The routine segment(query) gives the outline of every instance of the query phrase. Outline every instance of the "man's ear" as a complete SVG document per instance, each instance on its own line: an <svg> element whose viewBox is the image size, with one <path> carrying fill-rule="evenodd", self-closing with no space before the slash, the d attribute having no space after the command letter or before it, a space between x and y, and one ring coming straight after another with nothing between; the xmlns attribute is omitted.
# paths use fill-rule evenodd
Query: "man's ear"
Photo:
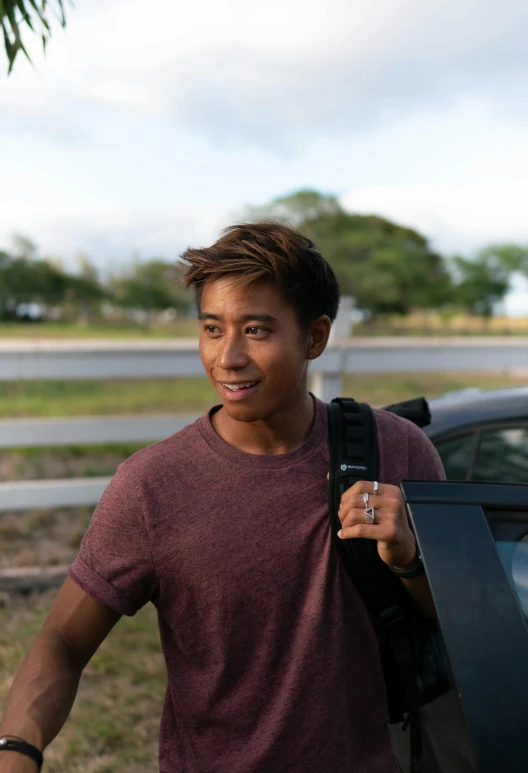
<svg viewBox="0 0 528 773"><path fill-rule="evenodd" d="M307 359L312 360L320 356L326 347L330 333L332 323L330 319L327 315L322 315L311 323L308 333L307 344Z"/></svg>

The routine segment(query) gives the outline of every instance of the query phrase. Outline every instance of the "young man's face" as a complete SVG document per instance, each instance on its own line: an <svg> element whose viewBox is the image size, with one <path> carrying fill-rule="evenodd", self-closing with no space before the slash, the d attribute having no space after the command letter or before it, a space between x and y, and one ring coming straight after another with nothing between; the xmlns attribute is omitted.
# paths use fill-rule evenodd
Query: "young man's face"
<svg viewBox="0 0 528 773"><path fill-rule="evenodd" d="M200 320L200 353L204 368L220 396L223 406L231 418L240 421L261 421L305 398L306 384L307 360L320 355L326 343L331 322L325 316L322 323L315 323L316 331L302 332L293 307L285 299L275 284L263 280L241 287L233 287L233 279L227 278L205 284L202 294Z"/></svg>

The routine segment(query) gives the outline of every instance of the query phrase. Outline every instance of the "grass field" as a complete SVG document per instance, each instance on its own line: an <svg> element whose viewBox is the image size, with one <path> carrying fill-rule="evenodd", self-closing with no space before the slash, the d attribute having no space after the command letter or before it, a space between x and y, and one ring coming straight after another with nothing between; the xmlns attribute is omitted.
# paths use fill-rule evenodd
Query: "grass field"
<svg viewBox="0 0 528 773"><path fill-rule="evenodd" d="M100 647L83 673L76 701L64 729L46 750L43 773L155 773L160 769L157 761L159 724L166 683L166 670L161 651L154 607L149 604L133 617L123 617ZM2 704L18 667L42 625L55 596L55 590L43 594L23 597L3 598L3 606L0 610L0 700Z"/></svg>
<svg viewBox="0 0 528 773"><path fill-rule="evenodd" d="M206 378L124 380L34 381L0 382L0 417L54 417L170 413L191 413L202 410L215 402L215 391Z"/></svg>
<svg viewBox="0 0 528 773"><path fill-rule="evenodd" d="M120 324L111 322L103 324L82 324L53 322L24 324L22 323L0 323L0 338L138 338L142 337L151 338L194 337L198 335L198 323L196 319L181 318L166 324L153 323L150 327L129 322Z"/></svg>
<svg viewBox="0 0 528 773"><path fill-rule="evenodd" d="M44 773L158 773L158 732L166 681L165 665L161 653L155 608L148 605L135 616L122 618L85 669L76 702L64 729L45 752ZM205 378L176 380L49 382L0 382L0 417L94 415L199 412L216 402L215 393ZM69 564L74 559L91 515L89 507L0 514L0 567ZM0 455L0 479L5 480L112 474L119 463L137 449L137 445L122 444L113 446L85 447L72 446L50 449L14 449ZM380 405L423 394L430 397L452 390L475 386L489 388L521 385L527 380L502 374L440 373L347 376L342 393ZM0 594L0 701L2 705L15 673L41 626L56 594L50 591L25 598Z"/></svg>
<svg viewBox="0 0 528 773"><path fill-rule="evenodd" d="M492 335L505 336L528 335L528 315L523 318L513 318L496 316L489 319L461 314L447 316L437 312L416 313L403 317L397 316L384 318L366 323L357 323L352 332L357 336L459 336ZM147 326L129 321L112 321L86 324L57 322L33 323L0 323L0 338L130 338L137 337L156 338L195 337L198 332L198 324L196 319L182 317L166 323L154 322Z"/></svg>
<svg viewBox="0 0 528 773"><path fill-rule="evenodd" d="M485 318L461 314L447 315L437 312L429 311L424 313L418 312L402 317L394 317L357 325L354 330L355 335L367 336L371 335L378 336L426 336L430 335L441 336L528 336L528 316L518 318L495 316L491 318Z"/></svg>
<svg viewBox="0 0 528 773"><path fill-rule="evenodd" d="M0 418L31 417L54 417L199 412L218 402L217 394L206 378L130 380L28 381L0 382ZM528 379L502 373L431 373L358 374L344 376L343 394L376 405L380 405L424 394L430 398L451 391L473 386L486 389L526 384Z"/></svg>

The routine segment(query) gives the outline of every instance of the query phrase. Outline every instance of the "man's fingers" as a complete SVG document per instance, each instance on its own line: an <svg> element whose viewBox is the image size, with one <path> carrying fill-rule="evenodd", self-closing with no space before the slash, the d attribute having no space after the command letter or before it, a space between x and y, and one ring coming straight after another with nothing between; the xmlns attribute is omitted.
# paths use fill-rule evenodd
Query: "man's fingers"
<svg viewBox="0 0 528 773"><path fill-rule="evenodd" d="M340 513L340 519L343 527L351 526L357 523L366 523L365 509L363 506L361 509L357 508L347 509L345 513ZM390 517L390 513L385 512L380 508L376 508L374 512L375 521L378 525L389 517Z"/></svg>
<svg viewBox="0 0 528 773"><path fill-rule="evenodd" d="M351 526L343 527L337 534L340 539L363 538L378 540L382 539L379 529L381 525L362 523Z"/></svg>
<svg viewBox="0 0 528 773"><path fill-rule="evenodd" d="M374 508L376 521L387 520L392 520L397 521L401 516L401 512L399 507L399 503L373 496L369 499L368 508ZM362 500L354 506L345 504L341 506L338 512L338 517L343 525L351 525L355 522L361 522L365 520L365 512L366 508L365 504Z"/></svg>
<svg viewBox="0 0 528 773"><path fill-rule="evenodd" d="M397 540L402 530L397 517L393 511L379 508L375 511L374 515L375 519L373 523L367 523L364 509L360 510L356 509L349 512L341 521L343 530L357 526L367 525L375 529L378 540Z"/></svg>
<svg viewBox="0 0 528 773"><path fill-rule="evenodd" d="M374 494L374 482L370 481L357 481L347 490L351 495L355 495L365 493ZM401 495L400 488L391 484L382 483L378 483L378 494L384 496L388 495L393 497L397 497ZM345 496L347 492L345 492Z"/></svg>
<svg viewBox="0 0 528 773"><path fill-rule="evenodd" d="M365 503L362 494L355 494L347 496L350 490L343 494L340 504L340 512L361 508L365 509ZM399 508L399 500L386 497L382 497L382 495L369 494L368 506L377 508L394 506L392 507Z"/></svg>

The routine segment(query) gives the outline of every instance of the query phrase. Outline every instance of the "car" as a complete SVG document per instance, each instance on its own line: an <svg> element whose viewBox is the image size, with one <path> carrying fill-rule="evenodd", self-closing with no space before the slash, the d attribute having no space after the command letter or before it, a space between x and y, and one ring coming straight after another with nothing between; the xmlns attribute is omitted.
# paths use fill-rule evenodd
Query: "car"
<svg viewBox="0 0 528 773"><path fill-rule="evenodd" d="M528 484L528 387L495 390L468 389L450 393L429 401L432 421L424 430L435 446L443 462L447 480L462 481ZM528 520L525 516L505 510L489 514L489 525L500 557L516 593L523 613L528 620Z"/></svg>
<svg viewBox="0 0 528 773"><path fill-rule="evenodd" d="M492 390L471 389L449 393L441 397L429 400L432 422L424 430L439 452L448 480L513 483L528 483L528 386L526 387Z"/></svg>
<svg viewBox="0 0 528 773"><path fill-rule="evenodd" d="M422 711L428 760L434 773L492 773L499 769L507 773L519 773L528 769L528 753L524 731L528 721L528 387L511 389L491 390L468 389L429 400L431 423L423 429L438 450L446 472L447 482L402 482L402 491L418 539L455 682L455 689ZM402 738L395 733L396 749ZM408 760L401 769L408 772Z"/></svg>

